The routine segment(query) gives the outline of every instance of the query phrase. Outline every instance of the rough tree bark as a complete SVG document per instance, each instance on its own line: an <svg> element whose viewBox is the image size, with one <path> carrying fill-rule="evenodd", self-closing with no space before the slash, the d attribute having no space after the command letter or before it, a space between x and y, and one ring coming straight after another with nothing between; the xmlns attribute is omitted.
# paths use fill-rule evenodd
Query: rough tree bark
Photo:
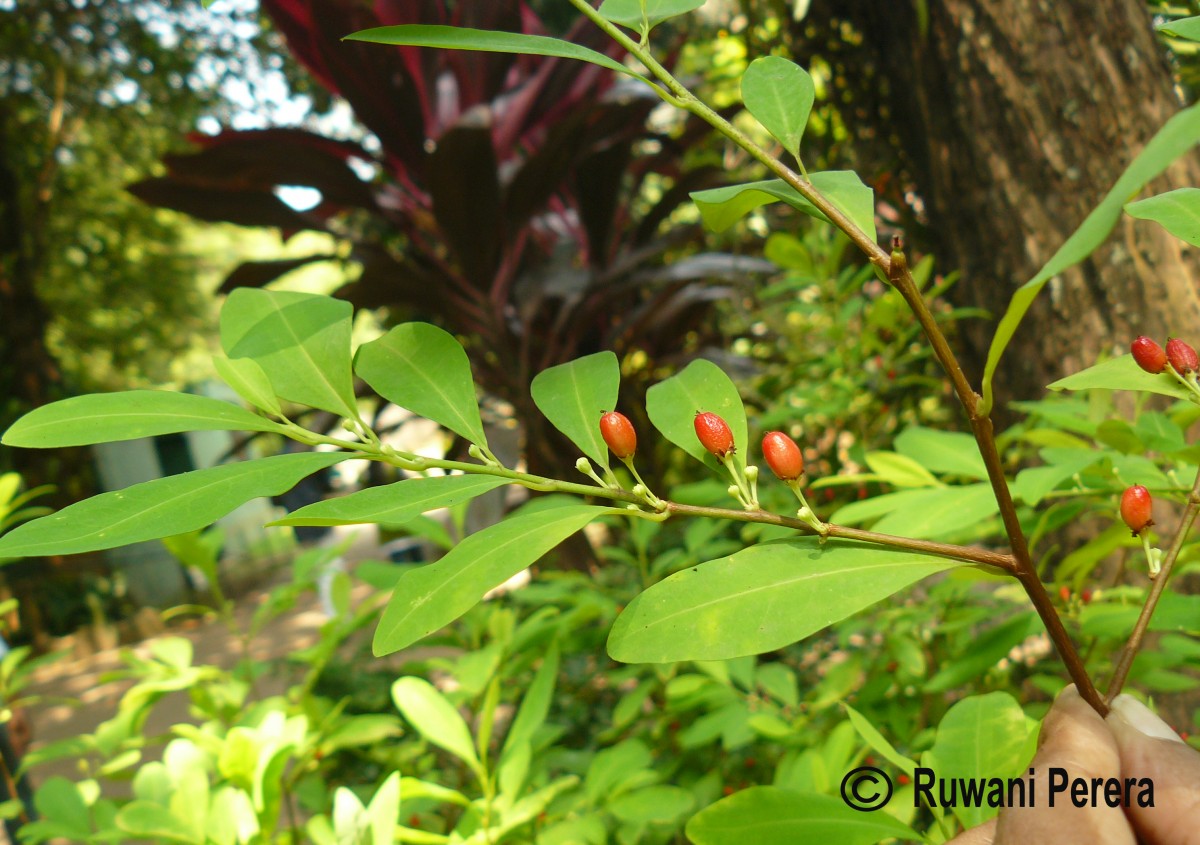
<svg viewBox="0 0 1200 845"><path fill-rule="evenodd" d="M961 268L963 277L954 294L961 304L983 307L999 318L1015 288L1032 276L1070 235L1156 130L1180 108L1165 51L1156 39L1148 10L1137 0L814 0L808 18L794 26L797 41L831 58L836 85L846 85L861 172L891 170L886 150L900 152L900 182L909 182L924 205L927 243L942 273ZM1124 218L1108 242L1085 263L1052 282L1025 320L997 377L997 403L1040 396L1046 384L1093 362L1100 351L1124 351L1133 337L1144 332L1161 340L1170 332L1200 342L1200 298L1196 285L1196 256L1154 224ZM968 322L961 327L965 358L977 384L996 320ZM1183 160L1153 185L1154 192L1200 183L1200 160ZM923 32L917 9L929 11Z"/></svg>

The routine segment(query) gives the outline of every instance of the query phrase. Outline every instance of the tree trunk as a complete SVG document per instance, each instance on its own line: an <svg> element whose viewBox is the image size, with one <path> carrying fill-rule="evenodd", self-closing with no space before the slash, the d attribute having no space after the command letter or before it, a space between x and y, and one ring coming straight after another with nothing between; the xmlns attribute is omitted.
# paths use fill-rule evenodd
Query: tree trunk
<svg viewBox="0 0 1200 845"><path fill-rule="evenodd" d="M900 177L924 205L925 238L941 272L963 271L954 295L959 304L983 307L993 318L961 325L965 364L977 385L991 336L1015 288L1034 275L1082 221L1157 129L1180 108L1165 52L1156 39L1147 9L1137 0L815 0L809 16L794 32L831 59L836 84L851 88L846 120L855 136L862 174L891 169L885 151L900 151ZM999 411L1005 401L1039 397L1047 383L1093 363L1101 352L1124 352L1135 335L1147 334L1162 342L1171 333L1200 342L1200 299L1192 276L1197 264L1185 247L1155 224L1124 217L1107 243L1084 263L1053 280L1035 304L1015 338L996 380ZM1190 156L1153 184L1153 193L1200 182L1200 163ZM917 13L921 5L929 11L924 32Z"/></svg>

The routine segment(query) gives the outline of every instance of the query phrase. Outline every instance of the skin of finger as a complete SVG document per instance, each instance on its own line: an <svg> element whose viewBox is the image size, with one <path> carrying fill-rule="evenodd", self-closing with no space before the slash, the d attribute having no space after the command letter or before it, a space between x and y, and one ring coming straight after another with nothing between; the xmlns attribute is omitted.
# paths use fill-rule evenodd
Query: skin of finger
<svg viewBox="0 0 1200 845"><path fill-rule="evenodd" d="M1138 807L1136 800L1126 812L1142 840L1150 845L1200 845L1200 753L1182 742L1147 736L1127 723L1119 714L1114 712L1107 719L1118 746L1122 767L1122 777L1149 778L1154 785L1154 807Z"/></svg>
<svg viewBox="0 0 1200 845"><path fill-rule="evenodd" d="M1116 741L1103 719L1085 702L1071 685L1060 694L1043 722L1039 740L1039 748L1030 766L1034 769L1035 805L1001 810L996 830L995 845L1022 845L1039 842L1053 842L1062 845L1135 845L1134 834L1121 808L1109 808L1101 798L1097 807L1074 807L1068 793L1057 793L1054 807L1050 806L1049 772L1052 767L1065 769L1069 778L1120 777L1121 764Z"/></svg>
<svg viewBox="0 0 1200 845"><path fill-rule="evenodd" d="M993 818L983 824L962 833L946 844L948 845L994 845L998 818Z"/></svg>

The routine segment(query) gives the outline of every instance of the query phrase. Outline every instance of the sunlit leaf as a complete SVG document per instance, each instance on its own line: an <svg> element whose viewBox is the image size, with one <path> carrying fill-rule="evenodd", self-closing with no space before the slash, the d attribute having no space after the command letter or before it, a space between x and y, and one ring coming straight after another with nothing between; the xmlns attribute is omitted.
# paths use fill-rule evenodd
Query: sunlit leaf
<svg viewBox="0 0 1200 845"><path fill-rule="evenodd" d="M724 231L748 213L763 205L782 200L805 214L827 221L826 217L794 188L781 180L774 179L695 192L691 195L708 227L717 232ZM814 188L832 202L872 239L876 238L873 191L853 171L824 171L810 174L810 180Z"/></svg>
<svg viewBox="0 0 1200 845"><path fill-rule="evenodd" d="M112 548L141 541L170 536L205 527L250 499L283 494L306 476L349 457L349 453L311 452L280 455L208 468L149 481L96 496L20 526L0 537L0 558L75 553Z"/></svg>
<svg viewBox="0 0 1200 845"><path fill-rule="evenodd" d="M197 430L280 431L282 426L231 403L199 395L149 390L136 390L123 392L77 396L39 407L17 420L4 434L0 442L8 446L34 448L65 447L117 441Z"/></svg>
<svg viewBox="0 0 1200 845"><path fill-rule="evenodd" d="M1004 353L1028 309L1048 281L1086 258L1105 240L1120 217L1125 202L1200 140L1200 105L1194 105L1172 117L1140 152L1100 203L1035 276L1023 285L1014 295L998 326L989 349L983 380L983 400L979 411L989 412L993 404L993 381L995 372Z"/></svg>
<svg viewBox="0 0 1200 845"><path fill-rule="evenodd" d="M1191 398L1191 392L1167 372L1156 374L1149 373L1139 367L1130 353L1100 363L1052 383L1047 388L1057 391L1070 390L1074 391L1092 389L1144 391L1184 399Z"/></svg>
<svg viewBox="0 0 1200 845"><path fill-rule="evenodd" d="M613 352L605 351L583 357L545 370L534 378L531 387L532 396L538 407L550 422L573 442L584 454L602 467L608 467L608 449L599 431L599 421L602 413L616 409L620 377L619 364Z"/></svg>
<svg viewBox="0 0 1200 845"><path fill-rule="evenodd" d="M221 312L220 324L221 344L230 359L251 358L265 371L277 397L351 418L358 416L351 372L351 335L352 305L326 296L294 292L239 288L230 294Z"/></svg>
<svg viewBox="0 0 1200 845"><path fill-rule="evenodd" d="M748 111L796 158L800 158L800 144L815 98L814 83L808 72L793 62L779 56L764 56L753 61L746 70L741 81L742 98Z"/></svg>
<svg viewBox="0 0 1200 845"><path fill-rule="evenodd" d="M626 607L613 626L608 643L609 654L618 661L659 663L686 660L720 660L772 651L798 641L870 605L927 576L962 564L940 558L876 546L831 541L822 547L815 537L754 546L730 556L684 569L643 592Z"/></svg>
<svg viewBox="0 0 1200 845"><path fill-rule="evenodd" d="M640 32L644 21L649 25L647 31L667 19L688 13L703 6L706 0L604 0L598 10L599 14L608 20Z"/></svg>
<svg viewBox="0 0 1200 845"><path fill-rule="evenodd" d="M755 786L737 792L705 808L690 819L686 827L686 836L695 845L795 845L799 843L824 843L840 845L872 845L880 840L893 838L905 841L917 841L922 838L888 813L865 813L853 809L840 799L829 795L796 792L771 786Z"/></svg>
<svg viewBox="0 0 1200 845"><path fill-rule="evenodd" d="M213 365L218 375L246 401L258 408L272 414L279 415L282 409L266 374L258 363L249 358L230 359L223 356L213 356Z"/></svg>
<svg viewBox="0 0 1200 845"><path fill-rule="evenodd" d="M480 416L470 362L460 343L448 332L427 323L407 323L395 327L382 337L360 347L355 360L355 371L380 395L399 406L436 422L476 444L486 446L486 438Z"/></svg>
<svg viewBox="0 0 1200 845"><path fill-rule="evenodd" d="M697 412L715 413L724 419L733 434L735 450L734 459L744 468L748 446L747 422L744 407L736 386L725 372L710 361L699 359L693 361L681 372L649 388L646 400L646 410L653 424L669 441L716 471L722 471L716 460L700 443L695 432L694 419Z"/></svg>
<svg viewBox="0 0 1200 845"><path fill-rule="evenodd" d="M353 493L304 506L271 524L276 525L333 526L366 523L373 523L393 526L405 523L428 511L457 504L508 483L507 479L483 475L456 475L428 478L416 478L377 487L367 488Z"/></svg>
<svg viewBox="0 0 1200 845"><path fill-rule="evenodd" d="M397 679L392 686L392 697L397 707L414 729L430 742L442 748L470 765L478 767L479 760L467 725L455 707L431 684L422 678L409 676Z"/></svg>
<svg viewBox="0 0 1200 845"><path fill-rule="evenodd" d="M577 505L567 505L538 509L509 516L501 522L469 536L438 561L409 571L402 576L375 632L373 650L378 657L402 649L453 621L479 602L484 594L534 562L565 539L599 516L612 513L614 509Z"/></svg>
<svg viewBox="0 0 1200 845"><path fill-rule="evenodd" d="M1193 16L1170 21L1158 25L1156 29L1164 34L1195 41L1200 41L1200 16Z"/></svg>
<svg viewBox="0 0 1200 845"><path fill-rule="evenodd" d="M1157 222L1173 235L1194 246L1200 245L1200 188L1181 188L1138 201L1126 204L1125 211L1132 217Z"/></svg>

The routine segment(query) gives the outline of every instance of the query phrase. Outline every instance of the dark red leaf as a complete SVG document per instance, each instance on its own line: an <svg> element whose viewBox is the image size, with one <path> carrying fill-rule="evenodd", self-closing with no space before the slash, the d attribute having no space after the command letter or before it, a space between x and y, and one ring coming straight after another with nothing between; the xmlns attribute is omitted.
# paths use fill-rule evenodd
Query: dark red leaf
<svg viewBox="0 0 1200 845"><path fill-rule="evenodd" d="M145 180L126 187L128 191L150 205L179 211L209 222L228 222L246 226L263 226L295 231L306 229L324 230L320 221L297 213L272 193L252 190L229 190L200 187L168 177Z"/></svg>
<svg viewBox="0 0 1200 845"><path fill-rule="evenodd" d="M478 111L443 135L429 161L429 187L438 226L466 279L481 289L489 289L498 266L505 232L497 167L486 112Z"/></svg>
<svg viewBox="0 0 1200 845"><path fill-rule="evenodd" d="M218 290L219 293L228 293L237 287L262 287L289 272L298 268L319 261L334 260L338 257L333 254L317 254L299 258L264 261L256 261L244 262L226 277Z"/></svg>

